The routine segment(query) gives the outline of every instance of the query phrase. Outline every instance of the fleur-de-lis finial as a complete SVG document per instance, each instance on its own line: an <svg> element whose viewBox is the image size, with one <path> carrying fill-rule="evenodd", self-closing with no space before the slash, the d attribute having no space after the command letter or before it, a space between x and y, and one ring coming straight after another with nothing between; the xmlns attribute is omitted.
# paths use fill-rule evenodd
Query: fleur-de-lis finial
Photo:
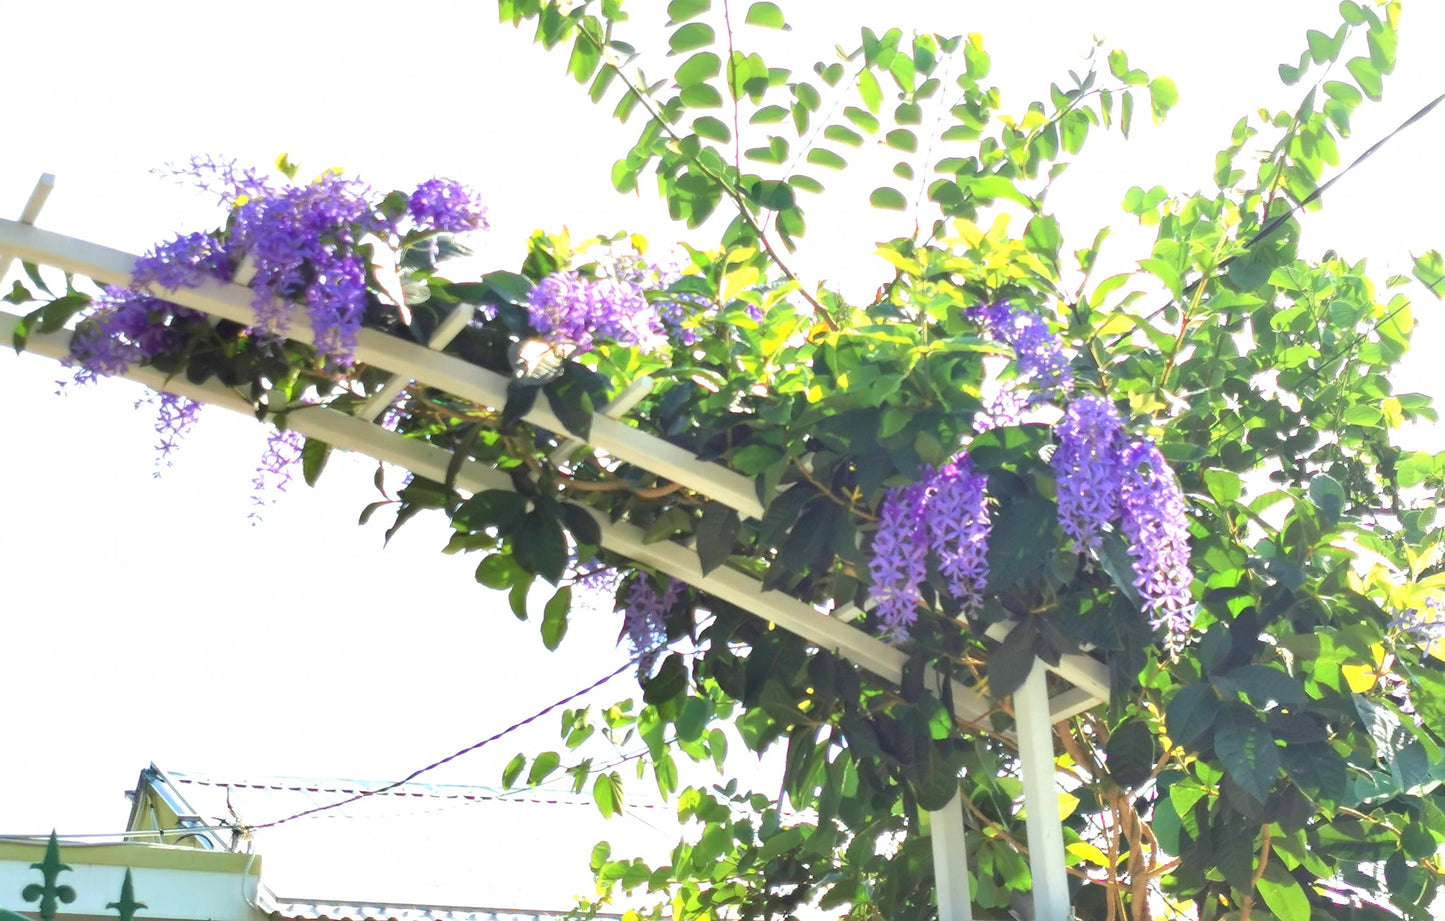
<svg viewBox="0 0 1445 921"><path fill-rule="evenodd" d="M58 908L58 903L71 903L77 895L70 885L56 884L59 874L73 869L60 861L60 851L57 834L52 831L43 861L31 865L32 869L41 870L44 884L28 884L22 892L23 899L28 902L39 901L39 913L43 921L54 921Z"/></svg>
<svg viewBox="0 0 1445 921"><path fill-rule="evenodd" d="M108 903L106 907L110 909L115 909L121 921L132 921L137 910L148 907L145 903L135 902L131 871L128 867L125 873L119 901Z"/></svg>

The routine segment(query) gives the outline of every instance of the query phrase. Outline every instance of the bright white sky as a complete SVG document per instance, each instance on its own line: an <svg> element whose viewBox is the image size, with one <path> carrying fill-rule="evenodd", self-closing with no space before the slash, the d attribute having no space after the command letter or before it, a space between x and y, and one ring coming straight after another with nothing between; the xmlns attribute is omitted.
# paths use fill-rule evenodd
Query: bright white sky
<svg viewBox="0 0 1445 921"><path fill-rule="evenodd" d="M8 692L0 703L0 832L117 831L126 816L121 796L148 762L223 776L277 774L390 779L481 738L615 668L617 617L575 623L559 654L545 653L533 624L518 624L498 597L471 581L474 560L443 557L444 521L418 518L383 552L380 524L356 528L375 464L336 456L316 491L299 485L250 527L250 478L265 438L257 423L212 410L183 446L173 468L155 476L151 413L134 384L108 383L56 397L57 364L0 350L0 378L11 400L0 456L6 498L0 535L0 665ZM496 19L488 0L417 4L407 13L396 3L103 3L0 3L5 39L0 78L10 104L0 165L0 214L16 215L41 171L59 177L40 226L136 252L177 231L215 225L210 203L150 175L160 164L207 152L265 166L284 150L309 173L337 164L385 189L443 174L475 185L489 201L493 231L472 241L492 265L515 269L529 231L570 226L575 236L629 228L662 242L677 236L653 198L614 194L607 171L635 137L564 76L565 55L545 53ZM1073 249L1086 245L1099 225L1128 226L1117 204L1129 185L1204 188L1233 121L1259 104L1294 107L1299 90L1279 88L1275 65L1298 57L1307 27L1335 29L1334 1L1178 3L1030 1L1011 3L869 3L870 22L984 34L1008 110L1019 111L1090 49L1092 34L1129 51L1133 66L1175 77L1182 101L1162 130L1141 117L1132 144L1098 136L1050 195ZM1305 247L1370 257L1378 276L1409 269L1408 253L1445 245L1438 151L1445 149L1445 114L1438 113L1404 134L1338 186L1323 213L1306 217ZM1418 0L1407 5L1396 75L1386 83L1386 103L1360 111L1346 162L1445 88L1445 8ZM861 207L866 176L832 209L812 208L812 245L798 264L806 278L832 277L868 293L887 272L860 260L905 225ZM862 4L797 2L789 48L816 56L856 39ZM432 779L490 785L513 752L555 745L554 718L526 742L506 741ZM1439 337L1432 334L1401 388L1432 390ZM1108 255L1124 268L1148 252L1121 240ZM662 0L631 4L646 19ZM1421 296L1417 315L1440 309Z"/></svg>

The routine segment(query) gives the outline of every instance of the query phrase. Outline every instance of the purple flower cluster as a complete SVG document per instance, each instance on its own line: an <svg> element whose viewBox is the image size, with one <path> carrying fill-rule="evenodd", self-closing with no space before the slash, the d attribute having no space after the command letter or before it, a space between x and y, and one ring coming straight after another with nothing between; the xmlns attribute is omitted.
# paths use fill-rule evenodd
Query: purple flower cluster
<svg viewBox="0 0 1445 921"><path fill-rule="evenodd" d="M574 563L570 584L573 590L572 611L590 615L613 612L616 607L616 595L622 580L623 573L594 559L584 563Z"/></svg>
<svg viewBox="0 0 1445 921"><path fill-rule="evenodd" d="M250 283L260 332L279 337L287 332L291 302L304 298L319 353L338 364L349 364L366 304L364 276L360 259L352 253L358 239L368 233L382 234L390 232L367 201L368 187L330 171L309 185L292 187L241 201L232 214L228 246L234 255L248 257L255 273Z"/></svg>
<svg viewBox="0 0 1445 921"><path fill-rule="evenodd" d="M443 232L456 233L488 228L485 209L476 193L454 180L435 178L421 183L408 199L408 209L413 221L419 226Z"/></svg>
<svg viewBox="0 0 1445 921"><path fill-rule="evenodd" d="M158 456L157 461L165 461L169 466L169 458L179 442L194 424L202 406L199 402L169 392L161 392L155 430L160 439L157 445Z"/></svg>
<svg viewBox="0 0 1445 921"><path fill-rule="evenodd" d="M199 319L199 313L135 290L108 286L91 303L91 315L79 325L70 343L70 362L79 367L75 377L79 383L88 383L99 375L123 374L133 365L180 346L184 336L177 326L182 321Z"/></svg>
<svg viewBox="0 0 1445 921"><path fill-rule="evenodd" d="M1427 648L1436 643L1445 640L1445 597L1437 596L1426 599L1424 610L1409 609L1390 621L1388 626L1399 629Z"/></svg>
<svg viewBox="0 0 1445 921"><path fill-rule="evenodd" d="M1139 591L1153 627L1164 626L1167 634L1166 650L1173 654L1180 648L1192 622L1193 605L1190 587L1193 577L1191 569L1187 510L1175 476L1154 442L1139 438L1128 445L1121 456L1122 475L1120 497L1122 529L1129 542L1135 576L1134 585Z"/></svg>
<svg viewBox="0 0 1445 921"><path fill-rule="evenodd" d="M568 343L579 353L591 351L599 340L611 341L626 346L634 346L645 352L655 351L667 345L662 320L656 307L649 303L642 290L630 282L614 279L587 280L575 272L557 272L543 278L528 295L529 320L533 328L556 343Z"/></svg>
<svg viewBox="0 0 1445 921"><path fill-rule="evenodd" d="M988 336L1009 346L1013 352L1017 372L1016 385L1029 385L1034 390L1026 404L1031 407L1071 393L1074 383L1073 373L1064 355L1061 340L1049 328L1043 318L1029 310L1013 307L1007 300L992 304L971 306L965 313L968 317L981 325Z"/></svg>
<svg viewBox="0 0 1445 921"><path fill-rule="evenodd" d="M638 657L639 675L650 675L655 662L668 640L666 615L678 600L684 584L670 577L666 588L660 596L654 589L650 578L644 573L639 573L632 583L625 605L624 632L629 641L632 652Z"/></svg>
<svg viewBox="0 0 1445 921"><path fill-rule="evenodd" d="M880 509L879 524L873 540L870 564L871 594L886 633L898 640L906 640L922 600L921 587L927 575L927 556L931 548L950 592L968 611L980 607L988 574L987 545L991 524L985 493L986 477L976 471L965 451L937 470L926 467L919 482L887 491Z"/></svg>
<svg viewBox="0 0 1445 921"><path fill-rule="evenodd" d="M1073 401L1054 430L1059 442L1051 461L1056 476L1059 522L1078 552L1098 552L1106 526L1117 525L1128 542L1136 588L1152 627L1166 627L1166 650L1177 653L1191 624L1193 611L1187 510L1177 480L1155 444L1147 438L1127 440L1119 414L1110 402L1092 394Z"/></svg>
<svg viewBox="0 0 1445 921"><path fill-rule="evenodd" d="M319 354L336 365L350 364L367 302L366 261L355 249L359 240L370 233L389 240L400 236L410 221L412 231L457 233L486 227L485 212L476 194L453 180L433 179L424 182L408 197L406 213L389 220L374 206L370 188L335 171L326 172L309 184L276 188L254 172L206 158L193 158L189 166L174 172L187 175L232 206L228 230L218 234L193 233L160 245L137 263L132 284L135 289L196 287L209 277L230 282L244 262L255 272L245 281L254 289L255 331L272 337L286 334L292 302L304 302Z"/></svg>
<svg viewBox="0 0 1445 921"><path fill-rule="evenodd" d="M1087 394L1071 403L1054 429L1059 443L1050 461L1056 477L1059 522L1077 552L1095 551L1099 548L1104 527L1118 517L1121 471L1120 458L1124 445L1123 423L1112 403L1094 394Z"/></svg>
<svg viewBox="0 0 1445 921"><path fill-rule="evenodd" d="M906 639L922 600L920 588L926 576L926 546L922 526L922 513L926 498L926 488L922 482L888 490L880 509L878 526L874 536L869 570L872 584L871 594L886 632L900 640Z"/></svg>
<svg viewBox="0 0 1445 921"><path fill-rule="evenodd" d="M988 573L987 545L991 524L985 496L986 477L974 471L971 460L965 452L941 468L930 481L931 491L925 514L925 520L942 575L949 580L949 592L969 610L975 610L981 606Z"/></svg>
<svg viewBox="0 0 1445 921"><path fill-rule="evenodd" d="M294 477L294 473L301 460L305 437L293 430L272 429L268 434L267 446L259 464L253 482L252 504L259 508L269 504L267 497L275 492L284 492ZM254 509L251 516L254 524L260 517Z"/></svg>

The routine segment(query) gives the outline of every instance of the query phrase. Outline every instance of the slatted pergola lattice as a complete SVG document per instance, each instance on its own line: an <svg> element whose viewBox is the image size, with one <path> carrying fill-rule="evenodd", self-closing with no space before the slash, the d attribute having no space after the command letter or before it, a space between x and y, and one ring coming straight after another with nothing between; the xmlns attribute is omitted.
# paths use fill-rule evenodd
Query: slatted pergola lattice
<svg viewBox="0 0 1445 921"><path fill-rule="evenodd" d="M509 378L440 351L472 317L465 305L444 322L426 346L364 328L358 335L356 361L392 374L391 382L353 415L320 406L289 409L288 426L311 438L405 468L428 479L445 480L453 458L452 451L391 432L376 421L408 382L419 382L481 407L500 408L505 404ZM1039 660L1013 699L1023 784L1036 921L1064 921L1070 914L1051 725L1093 707L1109 698L1107 667L1089 656L1072 654L1051 667ZM759 580L725 566L705 575L696 552L674 542L646 543L642 528L595 514L605 548L678 579L848 659L889 682L900 684L907 655L848 623L846 610L830 616L787 594L763 589ZM618 418L641 395L634 388L593 416L590 444L613 457L642 468L757 520L765 512L752 480L630 425ZM119 286L130 285L136 255L33 226L55 180L47 173L38 183L18 221L0 220L0 278L16 259ZM941 921L971 921L962 805L956 800L930 816ZM236 282L208 281L195 288L153 291L156 296L219 319L250 326L257 322L250 288ZM251 401L214 380L199 384L137 365L122 376L151 388L253 416ZM512 479L490 466L463 460L455 483L462 490L512 489ZM64 362L69 357L70 330L30 334L24 350ZM952 704L959 719L977 720L993 707L973 690L953 683ZM524 417L537 427L563 433L566 427L542 402ZM0 342L10 348L20 316L0 310ZM304 313L296 312L288 335L297 341L314 341ZM1052 671L1068 686L1050 698L1045 671ZM997 623L988 632L995 640L1006 636L1009 628ZM929 686L940 686L937 674L924 675Z"/></svg>

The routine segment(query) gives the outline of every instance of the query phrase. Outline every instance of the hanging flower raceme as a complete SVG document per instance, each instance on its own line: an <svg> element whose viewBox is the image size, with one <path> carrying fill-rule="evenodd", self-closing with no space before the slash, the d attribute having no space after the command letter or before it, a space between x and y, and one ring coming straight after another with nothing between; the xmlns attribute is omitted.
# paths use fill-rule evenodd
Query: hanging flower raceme
<svg viewBox="0 0 1445 921"><path fill-rule="evenodd" d="M920 480L905 487L888 490L881 506L879 524L872 543L873 556L869 565L873 599L885 633L901 641L907 638L923 600L922 586L927 576L927 555L932 550L940 572L948 582L948 592L969 611L980 607L988 575L987 545L991 524L985 496L986 477L975 471L966 451L937 470L926 467Z"/></svg>
<svg viewBox="0 0 1445 921"><path fill-rule="evenodd" d="M1077 552L1098 551L1105 527L1118 518L1121 473L1120 456L1124 446L1122 421L1112 403L1097 395L1087 394L1072 402L1055 428L1058 444L1051 460L1057 483L1058 518L1062 527Z"/></svg>
<svg viewBox="0 0 1445 921"><path fill-rule="evenodd" d="M1106 529L1116 525L1128 543L1136 588L1152 627L1166 629L1166 650L1176 653L1190 626L1193 610L1187 511L1178 483L1156 445L1147 438L1127 440L1121 419L1111 401L1090 393L1072 402L1055 428L1058 444L1051 460L1056 478L1059 522L1076 552L1094 554L1100 551Z"/></svg>
<svg viewBox="0 0 1445 921"><path fill-rule="evenodd" d="M624 632L632 651L638 658L639 676L650 675L657 658L665 647L668 639L666 620L667 613L679 599L684 583L670 577L666 588L660 595L656 592L649 577L643 572L632 582L625 605Z"/></svg>
<svg viewBox="0 0 1445 921"><path fill-rule="evenodd" d="M1121 474L1120 501L1123 533L1128 540L1135 578L1133 584L1139 592L1152 627L1166 629L1165 650L1174 655L1180 648L1192 622L1193 604L1189 588L1192 581L1186 507L1175 477L1155 444L1151 440L1137 439L1125 448L1120 459Z"/></svg>
<svg viewBox="0 0 1445 921"><path fill-rule="evenodd" d="M1072 392L1074 384L1073 373L1065 357L1059 337L1051 331L1042 317L1026 309L1014 307L1008 300L991 304L974 306L965 311L968 317L981 325L988 336L1007 345L1014 353L1017 376L1013 382L1013 388L1028 391L1026 405L1032 407L1061 398Z"/></svg>

